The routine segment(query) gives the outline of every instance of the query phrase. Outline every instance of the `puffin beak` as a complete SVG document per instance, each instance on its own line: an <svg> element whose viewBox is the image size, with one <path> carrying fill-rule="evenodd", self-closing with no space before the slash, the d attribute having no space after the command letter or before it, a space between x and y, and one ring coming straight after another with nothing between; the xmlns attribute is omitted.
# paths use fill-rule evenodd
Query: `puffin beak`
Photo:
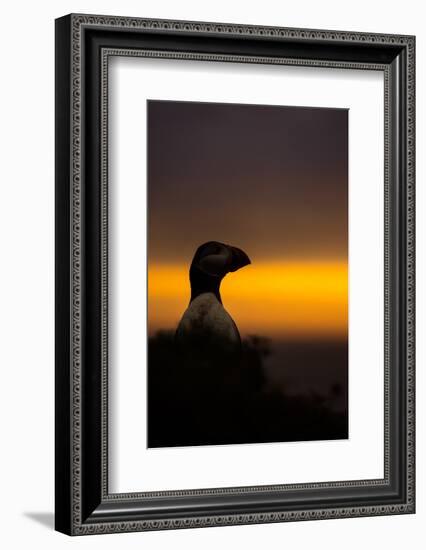
<svg viewBox="0 0 426 550"><path fill-rule="evenodd" d="M245 252L237 247L229 246L231 253L231 258L230 262L229 271L234 272L241 268L250 264L251 262L249 258Z"/></svg>

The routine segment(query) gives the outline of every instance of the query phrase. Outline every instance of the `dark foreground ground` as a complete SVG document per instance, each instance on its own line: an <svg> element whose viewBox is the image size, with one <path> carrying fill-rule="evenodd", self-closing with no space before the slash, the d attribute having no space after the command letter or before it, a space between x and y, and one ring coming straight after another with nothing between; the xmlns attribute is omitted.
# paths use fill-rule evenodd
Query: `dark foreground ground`
<svg viewBox="0 0 426 550"><path fill-rule="evenodd" d="M322 440L346 439L348 435L347 392L348 369L347 346L346 342L269 342L262 338L253 336L244 340L242 360L236 365L218 365L213 370L186 368L177 357L172 333L161 332L149 339L148 358L148 447L161 447Z"/></svg>

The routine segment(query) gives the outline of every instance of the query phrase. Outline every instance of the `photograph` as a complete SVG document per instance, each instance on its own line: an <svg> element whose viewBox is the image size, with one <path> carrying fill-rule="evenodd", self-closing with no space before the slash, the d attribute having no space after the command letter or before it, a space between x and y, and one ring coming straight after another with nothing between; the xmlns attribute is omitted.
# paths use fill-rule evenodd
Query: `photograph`
<svg viewBox="0 0 426 550"><path fill-rule="evenodd" d="M160 100L147 100L147 246L148 298L147 417L148 448L348 439L348 109Z"/></svg>
<svg viewBox="0 0 426 550"><path fill-rule="evenodd" d="M415 514L415 149L416 30L400 12L392 27L379 13L366 30L365 14L332 20L314 3L312 21L293 20L283 10L280 16L219 23L220 14L201 18L163 12L159 17L72 13L55 18L55 433L55 530L73 536L123 533L153 531L271 523L303 522L303 531L315 520L339 519L335 540L361 541L348 535L348 519Z"/></svg>
<svg viewBox="0 0 426 550"><path fill-rule="evenodd" d="M35 2L27 0L2 4L2 155L0 310L2 340L0 548L8 550L368 550L425 549L426 479L422 467L426 454L426 338L426 240L426 112L422 99L426 90L426 22L425 3L359 0L352 5L336 0L290 2L114 0Z"/></svg>

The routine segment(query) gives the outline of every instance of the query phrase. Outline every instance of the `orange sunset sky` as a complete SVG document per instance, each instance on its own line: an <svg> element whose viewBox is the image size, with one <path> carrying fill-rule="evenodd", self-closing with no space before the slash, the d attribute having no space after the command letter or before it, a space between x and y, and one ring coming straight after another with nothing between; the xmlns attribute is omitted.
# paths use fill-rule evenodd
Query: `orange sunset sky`
<svg viewBox="0 0 426 550"><path fill-rule="evenodd" d="M229 274L221 284L221 294L224 305L236 322L242 335L257 334L283 338L313 338L318 337L347 338L347 294L348 290L347 265L345 261L258 261L236 273ZM188 303L190 295L188 276L188 266L184 264L162 264L153 262L149 267L149 329L151 333L163 328L175 328Z"/></svg>
<svg viewBox="0 0 426 550"><path fill-rule="evenodd" d="M241 247L251 259L251 265L226 276L221 285L222 302L236 322L242 335L254 334L280 340L320 339L343 340L347 338L348 309L347 221L347 111L342 109L321 109L155 101L148 101L148 317L150 335L161 329L174 329L188 304L190 295L189 268L196 247L210 239Z"/></svg>

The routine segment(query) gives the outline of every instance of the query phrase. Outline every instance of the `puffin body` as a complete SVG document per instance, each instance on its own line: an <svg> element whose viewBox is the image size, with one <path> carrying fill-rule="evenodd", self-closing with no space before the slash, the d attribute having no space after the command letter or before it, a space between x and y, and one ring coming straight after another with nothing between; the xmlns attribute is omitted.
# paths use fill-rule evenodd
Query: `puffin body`
<svg viewBox="0 0 426 550"><path fill-rule="evenodd" d="M232 318L223 306L220 294L220 283L225 275L249 264L250 260L242 250L235 247L214 241L210 241L200 246L195 253L190 270L191 296L190 304L184 313L176 331L176 342L187 363L199 368L204 366L213 364L217 367L221 364L235 359L241 353L241 338L237 327Z"/></svg>
<svg viewBox="0 0 426 550"><path fill-rule="evenodd" d="M177 341L184 347L192 347L193 352L202 346L207 353L210 347L212 352L219 351L227 352L231 352L240 348L241 344L241 339L237 326L229 314L213 293L207 292L199 295L191 302L184 314L179 324L176 334Z"/></svg>
<svg viewBox="0 0 426 550"><path fill-rule="evenodd" d="M223 305L220 293L220 284L225 275L251 263L248 256L238 248L215 241L210 241L200 246L196 251L189 270L191 293L190 302L180 321L172 341L171 353L167 353L167 346L159 342L149 350L150 361L148 381L149 387L148 398L149 418L148 439L150 446L210 445L243 442L247 433L247 414L252 402L251 395L247 390L251 367L246 350L242 345L237 326Z"/></svg>

